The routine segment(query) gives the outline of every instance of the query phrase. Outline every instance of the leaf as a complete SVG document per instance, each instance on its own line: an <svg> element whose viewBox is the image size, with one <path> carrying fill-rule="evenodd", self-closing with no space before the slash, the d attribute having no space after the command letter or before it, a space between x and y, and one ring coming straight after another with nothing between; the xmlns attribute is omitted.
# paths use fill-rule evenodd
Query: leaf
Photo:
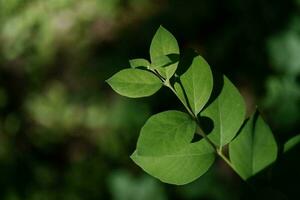
<svg viewBox="0 0 300 200"><path fill-rule="evenodd" d="M217 98L208 106L201 112L201 116L206 116L213 120L214 124L213 130L208 136L216 145L221 147L227 144L232 140L243 123L245 118L246 109L244 101L242 97L237 89L230 81L225 75L224 77L224 83L221 92Z"/></svg>
<svg viewBox="0 0 300 200"><path fill-rule="evenodd" d="M170 55L165 55L157 57L156 56L151 64L151 68L155 69L164 68L174 64L178 65L179 59L179 55L177 54L168 54Z"/></svg>
<svg viewBox="0 0 300 200"><path fill-rule="evenodd" d="M139 58L135 59L129 60L130 66L133 68L142 67L146 67L147 69L150 65L149 61L145 59L142 58Z"/></svg>
<svg viewBox="0 0 300 200"><path fill-rule="evenodd" d="M151 43L150 48L150 56L151 60L152 60L157 57L163 56L164 55L175 54L179 54L179 47L176 38L167 30L164 27L160 26L154 36Z"/></svg>
<svg viewBox="0 0 300 200"><path fill-rule="evenodd" d="M178 111L167 111L154 115L148 119L144 126L142 127L137 145L137 149L139 150L139 154L143 155L164 154L171 153L178 149L178 147L188 145L191 141L195 132L196 124L192 118L188 114Z"/></svg>
<svg viewBox="0 0 300 200"><path fill-rule="evenodd" d="M291 149L293 148L300 143L300 134L297 135L289 139L284 145L284 153L285 153Z"/></svg>
<svg viewBox="0 0 300 200"><path fill-rule="evenodd" d="M245 180L254 175L275 161L277 156L277 145L273 135L268 125L264 121L257 111L246 123L242 129L240 133L229 145L229 153L231 161L235 169L240 176Z"/></svg>
<svg viewBox="0 0 300 200"><path fill-rule="evenodd" d="M179 55L177 54L168 54L170 55L165 55L154 58L151 64L151 68L154 69L156 69L159 73L159 74L168 79L172 77L176 70L179 62Z"/></svg>
<svg viewBox="0 0 300 200"><path fill-rule="evenodd" d="M182 86L179 82L175 82L174 85L175 90L177 94L177 95L181 102L187 106L189 105L187 101L186 102L185 92L182 87Z"/></svg>
<svg viewBox="0 0 300 200"><path fill-rule="evenodd" d="M150 54L151 62L154 63L158 61L156 60L162 57L162 56L173 55L171 54L179 55L179 47L176 38L167 30L161 26L160 26L153 38L150 47ZM178 62L173 64L166 67L162 68L159 69L160 74L165 78L169 79L175 72L177 68Z"/></svg>
<svg viewBox="0 0 300 200"><path fill-rule="evenodd" d="M187 71L179 78L184 89L183 91L178 84L174 85L175 89L179 93L181 101L185 101L185 97L181 95L185 93L187 97L188 103L192 110L195 115L199 113L207 102L211 94L213 86L213 80L212 73L208 64L201 56L194 57L191 65Z"/></svg>
<svg viewBox="0 0 300 200"><path fill-rule="evenodd" d="M123 96L134 98L150 96L156 92L162 87L162 83L158 77L157 77L153 74L151 72L139 69L124 69L114 75L109 79L107 81L114 91Z"/></svg>
<svg viewBox="0 0 300 200"><path fill-rule="evenodd" d="M137 148L131 157L135 163L148 173L164 182L174 184L180 185L188 183L196 179L206 172L212 164L214 160L214 150L206 141L202 140L195 143L191 143L195 132L196 126L195 122L185 113L177 111L167 111L155 115L150 118L143 127L137 144Z"/></svg>

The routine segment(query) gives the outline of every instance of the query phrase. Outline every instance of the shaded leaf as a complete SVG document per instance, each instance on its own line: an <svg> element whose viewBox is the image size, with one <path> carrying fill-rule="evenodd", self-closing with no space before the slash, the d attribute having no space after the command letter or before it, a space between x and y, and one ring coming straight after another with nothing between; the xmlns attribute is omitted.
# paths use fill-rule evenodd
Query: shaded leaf
<svg viewBox="0 0 300 200"><path fill-rule="evenodd" d="M148 60L142 58L139 58L135 59L129 60L130 66L133 68L142 67L146 67L146 68L150 67L150 64Z"/></svg>
<svg viewBox="0 0 300 200"><path fill-rule="evenodd" d="M157 57L154 58L151 64L151 68L155 69L164 68L174 64L178 65L179 59L179 55L177 54L170 54L168 55L164 55Z"/></svg>
<svg viewBox="0 0 300 200"><path fill-rule="evenodd" d="M175 72L177 68L179 61L179 55L175 54L168 54L170 55L165 55L154 58L154 59L151 64L151 68L154 69L156 69L159 73L161 75L165 78L169 79Z"/></svg>
<svg viewBox="0 0 300 200"><path fill-rule="evenodd" d="M193 60L191 65L189 68L180 78L181 83L184 89L180 88L180 85L176 84L174 87L180 97L181 100L186 102L183 95L185 91L187 97L188 103L195 115L199 113L207 102L210 97L213 87L213 80L212 73L208 64L201 56L196 56Z"/></svg>
<svg viewBox="0 0 300 200"><path fill-rule="evenodd" d="M110 86L119 94L128 97L134 98L150 96L156 92L162 87L162 83L159 78L155 76L155 75L148 71L137 69L124 69L114 75L109 79L107 81Z"/></svg>
<svg viewBox="0 0 300 200"><path fill-rule="evenodd" d="M217 98L207 107L201 112L201 116L205 116L210 118L214 121L214 126L212 132L208 136L216 145L221 147L227 144L232 140L243 123L245 118L246 109L244 101L242 97L237 89L230 81L225 75L224 78L224 83L221 92Z"/></svg>
<svg viewBox="0 0 300 200"><path fill-rule="evenodd" d="M298 135L297 135L289 139L284 145L284 152L286 152L293 148L300 143L300 134Z"/></svg>
<svg viewBox="0 0 300 200"><path fill-rule="evenodd" d="M207 171L214 161L214 150L206 141L202 140L195 143L191 143L196 127L195 122L185 113L177 111L166 111L152 116L145 124L141 131L136 150L131 157L135 163L145 170L148 173L164 182L174 184L180 185L188 183L194 180Z"/></svg>
<svg viewBox="0 0 300 200"><path fill-rule="evenodd" d="M240 176L245 180L254 175L275 161L277 156L277 145L273 135L268 125L264 121L261 116L257 112L249 119L241 130L240 134L229 144L229 153L231 161L235 169Z"/></svg>

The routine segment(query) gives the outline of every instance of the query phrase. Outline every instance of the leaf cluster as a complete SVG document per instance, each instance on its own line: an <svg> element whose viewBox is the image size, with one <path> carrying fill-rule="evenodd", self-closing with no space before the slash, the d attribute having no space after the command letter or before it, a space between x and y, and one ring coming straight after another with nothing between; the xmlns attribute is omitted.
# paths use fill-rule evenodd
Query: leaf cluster
<svg viewBox="0 0 300 200"><path fill-rule="evenodd" d="M278 152L278 147L270 128L265 122L257 110L250 118L246 119L246 108L244 100L239 91L225 75L219 76L215 75L204 58L196 54L191 57L187 71L180 75L176 74L179 62L181 64L179 46L175 38L171 33L161 26L153 37L150 47L150 60L139 58L130 60L131 68L122 70L107 80L112 89L121 95L133 98L146 97L152 95L164 86L171 90L184 106L187 112L171 110L156 114L149 118L141 130L136 149L131 156L132 160L146 172L164 182L179 185L190 183L208 171L214 162L216 156L220 156L242 179L246 180L261 171L276 160ZM202 137L199 141L193 142L196 133ZM290 148L289 144L286 149Z"/></svg>

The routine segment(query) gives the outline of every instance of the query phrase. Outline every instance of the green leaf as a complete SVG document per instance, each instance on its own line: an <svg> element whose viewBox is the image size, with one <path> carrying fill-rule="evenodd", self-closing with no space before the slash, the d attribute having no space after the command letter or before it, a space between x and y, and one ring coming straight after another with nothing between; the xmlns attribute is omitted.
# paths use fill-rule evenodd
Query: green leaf
<svg viewBox="0 0 300 200"><path fill-rule="evenodd" d="M212 73L208 64L201 56L194 57L191 65L187 71L179 78L184 89L183 91L179 84L175 84L175 88L180 98L184 102L186 102L184 94L185 93L187 97L188 103L194 114L197 115L202 109L209 99L212 91L213 85L213 80Z"/></svg>
<svg viewBox="0 0 300 200"><path fill-rule="evenodd" d="M156 69L159 73L159 74L168 79L172 77L176 70L179 62L179 55L177 54L168 54L170 55L165 55L154 58L151 64L151 68L154 69Z"/></svg>
<svg viewBox="0 0 300 200"><path fill-rule="evenodd" d="M273 135L269 127L257 112L248 120L242 129L240 133L229 145L229 153L231 161L235 169L240 176L245 180L254 175L275 161L277 156L277 145Z"/></svg>
<svg viewBox="0 0 300 200"><path fill-rule="evenodd" d="M212 164L214 160L214 150L206 141L202 140L195 143L191 143L195 132L196 126L195 122L185 113L177 111L167 111L155 115L150 118L143 127L137 144L137 148L131 157L135 163L148 173L164 182L174 184L180 185L188 183L196 179L206 172Z"/></svg>
<svg viewBox="0 0 300 200"><path fill-rule="evenodd" d="M174 64L178 65L179 59L179 55L175 54L171 54L167 55L163 55L155 58L151 64L151 68L155 69L164 68Z"/></svg>
<svg viewBox="0 0 300 200"><path fill-rule="evenodd" d="M161 26L160 26L153 38L150 47L150 54L151 62L154 63L163 56L174 55L179 55L179 47L176 38L167 30ZM160 74L165 78L169 79L175 72L177 68L178 63L174 63L174 64L159 69Z"/></svg>
<svg viewBox="0 0 300 200"><path fill-rule="evenodd" d="M137 69L124 69L114 75L108 80L107 81L114 91L123 96L134 98L150 96L156 92L162 87L162 83L159 78L155 76L155 75L148 71Z"/></svg>
<svg viewBox="0 0 300 200"><path fill-rule="evenodd" d="M289 139L284 145L284 153L288 151L293 148L300 143L300 134L297 135Z"/></svg>
<svg viewBox="0 0 300 200"><path fill-rule="evenodd" d="M150 67L150 64L148 60L142 58L139 58L135 59L129 60L130 66L133 68L142 67L146 67L146 68Z"/></svg>
<svg viewBox="0 0 300 200"><path fill-rule="evenodd" d="M181 102L187 106L189 105L187 101L186 102L185 91L184 92L183 87L179 82L175 82L174 85L175 90L177 94L177 95Z"/></svg>
<svg viewBox="0 0 300 200"><path fill-rule="evenodd" d="M154 58L158 57L165 55L174 54L179 54L179 47L176 38L167 30L164 27L160 26L154 36L151 43L150 50L150 56L151 60L156 59Z"/></svg>
<svg viewBox="0 0 300 200"><path fill-rule="evenodd" d="M138 153L142 155L164 154L171 153L177 150L179 147L187 145L191 142L196 129L196 124L194 120L187 114L179 111L167 111L154 115L148 119L144 126L142 127L137 145Z"/></svg>
<svg viewBox="0 0 300 200"><path fill-rule="evenodd" d="M221 147L227 144L232 140L243 123L245 118L246 109L244 101L242 97L237 89L230 81L225 75L224 77L224 83L221 91L218 97L208 106L201 112L201 116L206 116L213 120L214 124L211 134L208 136L216 145Z"/></svg>

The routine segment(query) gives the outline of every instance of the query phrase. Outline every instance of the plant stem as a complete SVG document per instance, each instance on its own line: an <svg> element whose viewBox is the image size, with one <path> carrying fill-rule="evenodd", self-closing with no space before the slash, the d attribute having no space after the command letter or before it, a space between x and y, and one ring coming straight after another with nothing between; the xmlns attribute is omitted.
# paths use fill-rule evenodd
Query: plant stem
<svg viewBox="0 0 300 200"><path fill-rule="evenodd" d="M234 171L235 169L233 165L230 161L221 151L217 151L217 154L231 167Z"/></svg>

